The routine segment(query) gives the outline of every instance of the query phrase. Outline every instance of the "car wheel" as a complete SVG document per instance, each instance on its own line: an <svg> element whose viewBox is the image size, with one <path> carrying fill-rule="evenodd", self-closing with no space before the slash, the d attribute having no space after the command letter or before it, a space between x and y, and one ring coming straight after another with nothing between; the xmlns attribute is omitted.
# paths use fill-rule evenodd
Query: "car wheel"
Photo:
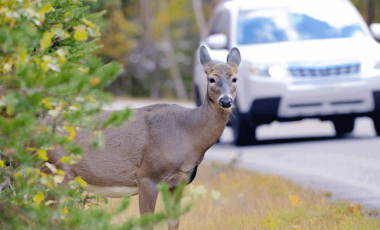
<svg viewBox="0 0 380 230"><path fill-rule="evenodd" d="M256 125L244 118L244 115L240 113L239 112L237 109L234 115L236 117L233 119L232 126L234 134L235 140L235 145L240 146L248 145L253 144L256 140Z"/></svg>
<svg viewBox="0 0 380 230"><path fill-rule="evenodd" d="M339 136L346 134L347 134L353 131L355 118L353 117L340 117L339 119L333 120L334 127L336 132L336 135Z"/></svg>
<svg viewBox="0 0 380 230"><path fill-rule="evenodd" d="M380 136L380 114L376 114L372 117L374 125L374 126L377 136Z"/></svg>
<svg viewBox="0 0 380 230"><path fill-rule="evenodd" d="M202 102L200 98L200 95L198 87L196 84L193 84L193 97L197 107L200 107L202 104Z"/></svg>

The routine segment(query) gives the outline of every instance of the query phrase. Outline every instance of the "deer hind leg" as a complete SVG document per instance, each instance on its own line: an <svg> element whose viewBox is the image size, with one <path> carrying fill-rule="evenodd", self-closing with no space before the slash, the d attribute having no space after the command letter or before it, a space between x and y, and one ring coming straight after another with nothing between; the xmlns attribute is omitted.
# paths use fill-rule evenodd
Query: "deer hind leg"
<svg viewBox="0 0 380 230"><path fill-rule="evenodd" d="M176 210L180 210L180 204L182 196L182 194L177 194L179 195L177 196L175 196L174 193L177 192L175 187L169 190L171 191L170 192L172 201L176 207L174 207L178 209ZM168 230L177 230L179 229L180 217L179 217L176 219L170 220L167 222L168 228ZM179 191L180 192L182 193L182 191Z"/></svg>

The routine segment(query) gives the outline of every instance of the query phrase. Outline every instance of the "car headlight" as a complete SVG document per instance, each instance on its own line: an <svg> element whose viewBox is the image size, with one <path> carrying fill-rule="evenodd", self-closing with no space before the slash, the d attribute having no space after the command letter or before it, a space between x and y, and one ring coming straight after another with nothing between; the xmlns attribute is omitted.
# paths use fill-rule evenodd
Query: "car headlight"
<svg viewBox="0 0 380 230"><path fill-rule="evenodd" d="M374 70L376 69L380 69L380 61L370 60L365 60L361 62L361 72L364 73L370 73Z"/></svg>
<svg viewBox="0 0 380 230"><path fill-rule="evenodd" d="M279 79L285 76L287 72L286 68L282 67L284 66L277 65L273 65L269 67L265 66L257 66L249 65L249 69L251 74L261 76L267 77L271 77L275 79Z"/></svg>
<svg viewBox="0 0 380 230"><path fill-rule="evenodd" d="M268 71L270 76L271 76L275 79L279 79L285 76L287 72L287 71L284 67L277 65L275 66L270 67Z"/></svg>

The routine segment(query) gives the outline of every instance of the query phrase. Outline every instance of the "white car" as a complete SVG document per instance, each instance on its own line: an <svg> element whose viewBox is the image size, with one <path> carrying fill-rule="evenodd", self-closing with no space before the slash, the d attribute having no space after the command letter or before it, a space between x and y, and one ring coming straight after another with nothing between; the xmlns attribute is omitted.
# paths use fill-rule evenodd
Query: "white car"
<svg viewBox="0 0 380 230"><path fill-rule="evenodd" d="M238 75L239 79L234 116L229 120L234 132L236 145L244 145L252 143L255 139L255 131L257 126L275 121L292 121L307 118L318 118L322 120L331 120L334 124L337 135L346 134L353 130L355 117L368 116L373 119L377 135L380 135L380 45L374 40L373 35L379 37L379 24L371 24L372 34L357 10L348 0L247 0L243 1L224 1L215 8L208 25L208 36L200 43L208 48L212 59L217 62L225 62L229 49L236 47L240 50L242 59ZM193 80L195 101L199 106L205 98L207 81L197 51L195 57L194 75Z"/></svg>

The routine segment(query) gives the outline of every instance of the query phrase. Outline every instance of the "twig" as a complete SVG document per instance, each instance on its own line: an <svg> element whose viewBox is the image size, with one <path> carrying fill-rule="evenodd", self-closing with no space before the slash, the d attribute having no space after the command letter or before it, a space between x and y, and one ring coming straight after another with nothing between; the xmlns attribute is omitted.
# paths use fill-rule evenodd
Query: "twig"
<svg viewBox="0 0 380 230"><path fill-rule="evenodd" d="M9 177L7 177L6 176L5 181L0 187L0 191L1 191L6 188L9 187L10 187L15 197L16 195L16 193L11 183L11 181Z"/></svg>
<svg viewBox="0 0 380 230"><path fill-rule="evenodd" d="M85 198L83 202L82 209L83 210L87 201L88 196L88 192L86 192L86 194Z"/></svg>

